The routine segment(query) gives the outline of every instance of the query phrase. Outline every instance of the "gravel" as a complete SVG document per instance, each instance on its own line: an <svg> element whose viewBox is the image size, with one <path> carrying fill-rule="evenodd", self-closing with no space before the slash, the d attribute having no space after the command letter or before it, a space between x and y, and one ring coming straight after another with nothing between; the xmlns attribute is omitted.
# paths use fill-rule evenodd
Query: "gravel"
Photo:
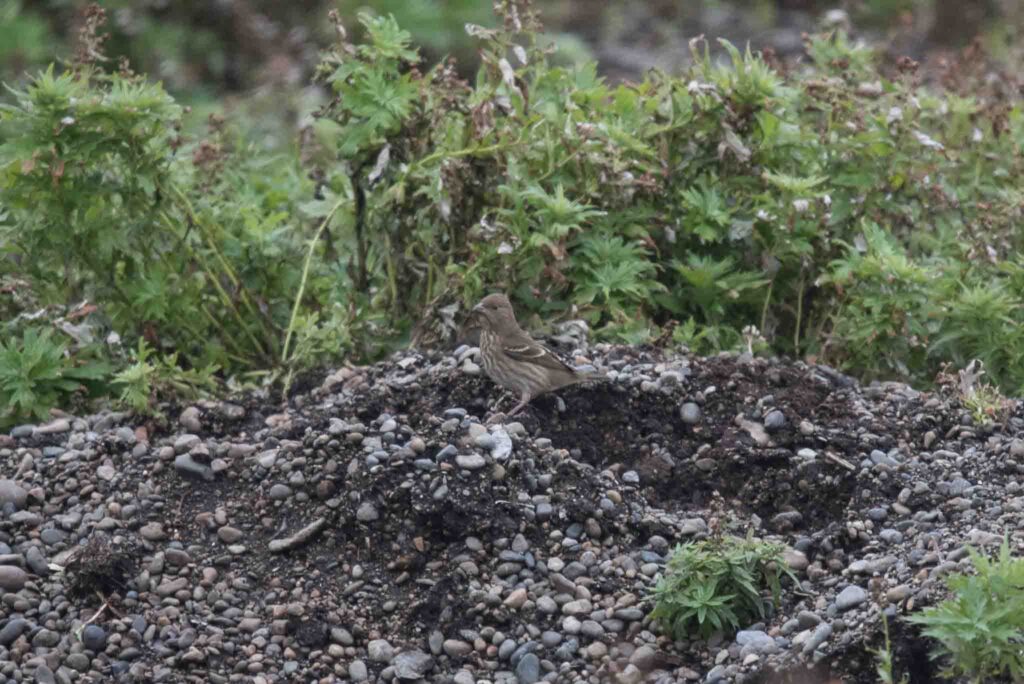
<svg viewBox="0 0 1024 684"><path fill-rule="evenodd" d="M1006 529L1018 545L1024 528L1024 420L1018 411L998 427L974 427L955 399L888 382L861 387L817 366L725 354L707 359L597 344L579 349L610 381L539 398L512 420L487 424L500 393L471 365L476 351L401 353L375 366L339 368L282 404L260 393L164 409L174 420L163 430L127 414L62 415L45 425L16 427L0 440L0 681L309 682L345 681L516 682L748 682L827 661L833 672L855 677L877 643L883 610L898 616L943 598L943 576L968 567L967 545L993 549ZM801 590L784 581L781 604L760 623L706 640L672 641L652 623L646 598L676 544L707 538L722 529L778 542Z"/></svg>

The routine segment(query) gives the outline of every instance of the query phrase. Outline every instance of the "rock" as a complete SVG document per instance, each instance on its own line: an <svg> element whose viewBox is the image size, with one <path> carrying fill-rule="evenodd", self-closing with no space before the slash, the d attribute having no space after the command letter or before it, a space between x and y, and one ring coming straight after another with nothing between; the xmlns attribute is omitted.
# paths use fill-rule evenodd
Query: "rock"
<svg viewBox="0 0 1024 684"><path fill-rule="evenodd" d="M27 580L27 573L19 567L8 565L0 565L0 589L10 592L18 592L23 588Z"/></svg>
<svg viewBox="0 0 1024 684"><path fill-rule="evenodd" d="M179 417L179 424L184 428L190 432L197 433L202 431L201 415L199 409L194 406L190 406L183 410Z"/></svg>
<svg viewBox="0 0 1024 684"><path fill-rule="evenodd" d="M411 650L409 651L404 651L395 656L392 662L395 672L395 676L402 680L418 680L423 678L434 666L434 659L429 655L418 650Z"/></svg>
<svg viewBox="0 0 1024 684"><path fill-rule="evenodd" d="M484 457L476 452L466 454L460 454L456 456L456 464L461 468L468 470L477 470L486 466L486 461Z"/></svg>
<svg viewBox="0 0 1024 684"><path fill-rule="evenodd" d="M61 635L54 631L47 629L41 629L32 637L32 646L38 648L51 648L57 646L61 640Z"/></svg>
<svg viewBox="0 0 1024 684"><path fill-rule="evenodd" d="M367 681L369 677L368 669L365 663L361 660L354 660L349 664L348 669L349 678L355 682L360 682Z"/></svg>
<svg viewBox="0 0 1024 684"><path fill-rule="evenodd" d="M705 534L708 532L707 523L701 518L690 518L681 520L681 525L679 529L679 534L682 536L689 536Z"/></svg>
<svg viewBox="0 0 1024 684"><path fill-rule="evenodd" d="M511 592L509 596L505 599L503 603L505 606L516 610L522 607L528 597L528 591L524 588L519 588Z"/></svg>
<svg viewBox="0 0 1024 684"><path fill-rule="evenodd" d="M814 651L832 635L832 627L827 623L820 623L804 642L803 652L806 656Z"/></svg>
<svg viewBox="0 0 1024 684"><path fill-rule="evenodd" d="M82 643L86 648L95 652L101 652L105 646L107 638L106 632L103 628L96 624L89 624L83 629L81 639Z"/></svg>
<svg viewBox="0 0 1024 684"><path fill-rule="evenodd" d="M454 639L446 639L443 643L442 648L445 654L454 658L461 658L467 656L473 652L473 646L465 641Z"/></svg>
<svg viewBox="0 0 1024 684"><path fill-rule="evenodd" d="M230 526L224 526L218 529L217 533L222 542L228 544L232 544L237 542L243 538L244 534L241 530Z"/></svg>
<svg viewBox="0 0 1024 684"><path fill-rule="evenodd" d="M659 667L660 659L657 650L652 646L645 644L637 648L629 658L629 663L642 671L647 672Z"/></svg>
<svg viewBox="0 0 1024 684"><path fill-rule="evenodd" d="M787 549L784 550L783 555L785 561L788 567L793 571L798 573L806 570L809 564L807 556L803 553L794 549Z"/></svg>
<svg viewBox="0 0 1024 684"><path fill-rule="evenodd" d="M370 660L380 663L390 663L394 656L394 649L388 641L383 639L376 639L370 641L367 646L367 650Z"/></svg>
<svg viewBox="0 0 1024 684"><path fill-rule="evenodd" d="M0 646L8 646L18 638L23 633L30 629L30 624L24 619L20 617L12 617L0 627Z"/></svg>
<svg viewBox="0 0 1024 684"><path fill-rule="evenodd" d="M177 472L187 477L192 477L208 481L214 480L215 476L213 470L210 466L197 462L190 453L183 453L175 457L174 462L174 467Z"/></svg>
<svg viewBox="0 0 1024 684"><path fill-rule="evenodd" d="M292 491L290 487L284 484L279 483L273 485L270 489L268 495L272 500L279 501L287 499L292 495Z"/></svg>
<svg viewBox="0 0 1024 684"><path fill-rule="evenodd" d="M683 422L689 425L694 425L700 422L702 415L700 407L695 402L685 402L680 409L680 417Z"/></svg>
<svg viewBox="0 0 1024 684"><path fill-rule="evenodd" d="M763 424L765 429L769 432L777 431L786 425L786 418L782 411L776 409L769 412L764 418Z"/></svg>
<svg viewBox="0 0 1024 684"><path fill-rule="evenodd" d="M166 538L166 534L163 529L162 524L157 522L153 522L145 524L139 529L139 533L142 538L148 541L153 542L160 541Z"/></svg>
<svg viewBox="0 0 1024 684"><path fill-rule="evenodd" d="M538 657L533 653L528 653L521 658L515 668L515 673L519 684L535 684L540 678L540 662Z"/></svg>
<svg viewBox="0 0 1024 684"><path fill-rule="evenodd" d="M841 611L846 611L856 607L868 600L869 596L867 591L856 585L849 585L839 593L836 599L836 606Z"/></svg>
<svg viewBox="0 0 1024 684"><path fill-rule="evenodd" d="M375 506L368 502L364 502L359 505L356 514L357 519L361 522L372 522L379 519L379 514Z"/></svg>
<svg viewBox="0 0 1024 684"><path fill-rule="evenodd" d="M34 671L33 676L37 684L56 684L56 678L52 670L45 665L38 665Z"/></svg>
<svg viewBox="0 0 1024 684"><path fill-rule="evenodd" d="M11 479L0 479L0 509L6 504L11 504L15 510L22 510L25 506L27 502L27 491Z"/></svg>
<svg viewBox="0 0 1024 684"><path fill-rule="evenodd" d="M764 655L770 655L778 652L778 647L774 639L765 632L757 630L747 630L738 632L736 636L736 641L741 647L740 657L745 657L751 654Z"/></svg>

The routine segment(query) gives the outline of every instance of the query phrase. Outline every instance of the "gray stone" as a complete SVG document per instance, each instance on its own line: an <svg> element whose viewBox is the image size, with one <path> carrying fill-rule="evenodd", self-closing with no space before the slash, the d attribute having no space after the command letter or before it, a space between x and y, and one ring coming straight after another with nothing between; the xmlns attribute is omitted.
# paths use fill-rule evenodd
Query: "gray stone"
<svg viewBox="0 0 1024 684"><path fill-rule="evenodd" d="M36 684L56 684L56 678L52 670L45 665L39 665L35 670L33 674Z"/></svg>
<svg viewBox="0 0 1024 684"><path fill-rule="evenodd" d="M14 617L7 621L0 629L0 646L7 646L16 640L19 636L30 628L30 624L25 619L18 617Z"/></svg>
<svg viewBox="0 0 1024 684"><path fill-rule="evenodd" d="M19 567L7 565L2 565L0 568L0 589L10 592L16 592L21 590L24 586L27 580L27 573Z"/></svg>
<svg viewBox="0 0 1024 684"><path fill-rule="evenodd" d="M849 585L839 593L836 599L836 606L841 611L849 610L858 606L868 600L869 596L867 591L856 585Z"/></svg>
<svg viewBox="0 0 1024 684"><path fill-rule="evenodd" d="M381 639L370 640L367 646L368 657L373 661L380 663L390 663L394 656L394 650L388 641Z"/></svg>
<svg viewBox="0 0 1024 684"><path fill-rule="evenodd" d="M360 682L367 681L369 677L368 669L365 663L361 660L354 660L349 665L348 670L349 678L356 682Z"/></svg>
<svg viewBox="0 0 1024 684"><path fill-rule="evenodd" d="M409 651L403 651L394 657L392 664L395 670L395 676L403 680L418 680L423 678L434 666L434 659L429 655L418 650L411 650Z"/></svg>
<svg viewBox="0 0 1024 684"><path fill-rule="evenodd" d="M54 631L47 629L40 629L32 639L32 645L35 647L51 648L60 643L61 635Z"/></svg>
<svg viewBox="0 0 1024 684"><path fill-rule="evenodd" d="M700 407L695 402L685 402L680 409L680 416L683 422L690 425L697 424L701 419L702 415Z"/></svg>
<svg viewBox="0 0 1024 684"><path fill-rule="evenodd" d="M183 410L179 417L179 423L182 427L191 432L199 432L202 430L201 415L199 409L193 405Z"/></svg>
<svg viewBox="0 0 1024 684"><path fill-rule="evenodd" d="M373 504L368 502L364 502L359 505L356 514L357 520L364 522L372 522L379 519L379 514Z"/></svg>
<svg viewBox="0 0 1024 684"><path fill-rule="evenodd" d="M8 503L12 504L15 510L20 510L24 508L27 502L27 491L11 479L0 479L0 508Z"/></svg>
<svg viewBox="0 0 1024 684"><path fill-rule="evenodd" d="M460 454L456 456L456 464L461 468L468 470L477 470L486 466L486 461L484 457L476 452L466 454Z"/></svg>
<svg viewBox="0 0 1024 684"><path fill-rule="evenodd" d="M765 417L763 423L766 430L770 432L780 429L786 425L786 418L782 411L776 409L769 412Z"/></svg>
<svg viewBox="0 0 1024 684"><path fill-rule="evenodd" d="M538 657L533 653L528 653L521 658L515 668L515 673L518 680L519 684L535 684L540 678L540 662Z"/></svg>
<svg viewBox="0 0 1024 684"><path fill-rule="evenodd" d="M102 651L106 643L107 635L104 629L98 625L94 624L89 624L84 629L82 633L82 644L88 649L97 652Z"/></svg>
<svg viewBox="0 0 1024 684"><path fill-rule="evenodd" d="M207 481L212 481L215 476L211 467L196 461L190 453L183 453L175 457L174 464L174 468L178 473L188 477L198 478Z"/></svg>
<svg viewBox="0 0 1024 684"><path fill-rule="evenodd" d="M281 483L273 485L270 489L268 494L271 499L277 501L284 500L290 497L292 493L291 487Z"/></svg>
<svg viewBox="0 0 1024 684"><path fill-rule="evenodd" d="M763 631L757 630L745 630L737 633L736 637L736 641L741 647L741 657L745 657L751 654L764 655L770 655L778 652L778 647L774 639L769 635Z"/></svg>
<svg viewBox="0 0 1024 684"><path fill-rule="evenodd" d="M832 633L832 627L827 623L820 623L814 630L804 643L803 654L810 654L829 638Z"/></svg>

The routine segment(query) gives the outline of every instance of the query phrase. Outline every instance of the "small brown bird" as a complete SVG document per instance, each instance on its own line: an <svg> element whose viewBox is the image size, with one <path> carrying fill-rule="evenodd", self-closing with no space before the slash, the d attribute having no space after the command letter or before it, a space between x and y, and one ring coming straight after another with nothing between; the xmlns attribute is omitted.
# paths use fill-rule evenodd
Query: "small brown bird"
<svg viewBox="0 0 1024 684"><path fill-rule="evenodd" d="M495 383L519 395L520 401L507 415L514 415L540 394L585 381L605 378L601 373L581 371L569 366L551 351L534 340L520 328L508 298L502 294L490 294L472 309L470 322L480 329L480 353L483 370Z"/></svg>

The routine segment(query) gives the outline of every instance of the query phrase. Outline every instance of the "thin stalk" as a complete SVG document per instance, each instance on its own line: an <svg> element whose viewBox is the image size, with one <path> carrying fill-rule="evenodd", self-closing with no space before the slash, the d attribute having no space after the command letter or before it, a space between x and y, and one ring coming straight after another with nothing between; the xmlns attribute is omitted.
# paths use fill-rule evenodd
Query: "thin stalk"
<svg viewBox="0 0 1024 684"><path fill-rule="evenodd" d="M243 303L254 318L263 322L268 334L267 339L273 343L274 335L273 327L252 300L247 289L224 256L216 242L194 209L191 203L181 190L172 186L175 193L184 205L186 211L194 224L198 227L209 247L213 252L232 285L239 293Z"/></svg>
<svg viewBox="0 0 1024 684"><path fill-rule="evenodd" d="M798 293L796 319L796 324L794 332L794 356L799 359L800 339L800 330L802 323L802 315L804 291L804 276L801 269L801 275Z"/></svg>
<svg viewBox="0 0 1024 684"><path fill-rule="evenodd" d="M203 269L209 276L210 280L228 309L230 309L242 329L251 340L257 352L264 357L269 357L269 353L264 348L260 341L252 332L236 306L233 300L223 288L218 277L212 270L209 264L203 256L197 252L190 250L190 255L198 261ZM173 222L165 212L161 212L161 216L169 228L173 231ZM218 325L224 334L227 332Z"/></svg>
<svg viewBox="0 0 1024 684"><path fill-rule="evenodd" d="M761 315L759 333L760 331L763 335L766 328L766 321L774 283L774 279L770 281L763 306Z"/></svg>
<svg viewBox="0 0 1024 684"><path fill-rule="evenodd" d="M321 223L316 233L310 242L304 264L299 288L296 294L288 326L281 356L281 364L287 364L290 360L288 354L298 312L307 282L312 259L316 246L325 230L335 214L346 201L343 199L339 199Z"/></svg>

